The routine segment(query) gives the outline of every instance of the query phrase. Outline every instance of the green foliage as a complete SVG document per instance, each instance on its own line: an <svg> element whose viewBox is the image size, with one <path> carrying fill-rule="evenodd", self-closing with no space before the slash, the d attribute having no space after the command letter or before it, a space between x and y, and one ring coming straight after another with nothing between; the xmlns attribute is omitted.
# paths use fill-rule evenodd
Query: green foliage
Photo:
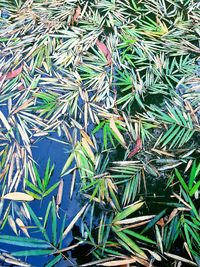
<svg viewBox="0 0 200 267"><path fill-rule="evenodd" d="M48 256L47 267L54 266L62 259L68 259L70 267L76 265L67 255L67 251L88 243L91 247L91 253L97 261L83 265L121 266L131 264L143 266L158 265L178 265L182 264L199 265L199 220L198 205L200 184L199 179L200 166L199 161L199 65L199 1L143 0L88 1L80 0L52 0L46 1L0 0L0 42L1 46L0 69L0 210L0 244L10 244L9 253L1 252L1 259L14 265L30 266L14 257L27 257L27 261L33 256ZM37 145L37 141L47 138L61 143L65 150L59 156L64 159L66 150L68 156L56 183L52 178L55 167L48 159L43 177L32 149ZM66 223L68 218L63 205L67 198L64 185L70 187L69 199L77 196L83 206L70 222ZM81 217L81 236L76 237L78 242L68 247L66 238ZM7 225L13 231L13 235L6 233ZM39 203L44 214L34 208ZM174 254L177 247L179 255ZM19 195L25 198L19 200Z"/></svg>
<svg viewBox="0 0 200 267"><path fill-rule="evenodd" d="M54 169L54 163L50 168L50 159L48 159L44 175L44 178L41 178L38 172L36 165L33 162L33 167L34 175L36 180L35 183L30 182L27 178L25 180L26 186L32 190L32 191L27 190L27 189L25 190L28 194L32 196L36 199L40 200L45 197L49 195L51 192L57 188L60 182L61 181L59 181L55 183L50 187L49 188L50 179L53 173Z"/></svg>

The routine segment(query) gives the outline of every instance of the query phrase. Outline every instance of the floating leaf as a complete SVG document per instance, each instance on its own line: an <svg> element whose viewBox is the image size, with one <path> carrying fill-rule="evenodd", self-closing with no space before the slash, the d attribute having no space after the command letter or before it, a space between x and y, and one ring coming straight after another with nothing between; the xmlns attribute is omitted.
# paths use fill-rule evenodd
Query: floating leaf
<svg viewBox="0 0 200 267"><path fill-rule="evenodd" d="M19 201L33 201L34 199L33 197L25 193L19 192L11 192L13 193L9 193L1 197L1 198L10 200Z"/></svg>
<svg viewBox="0 0 200 267"><path fill-rule="evenodd" d="M134 258L131 258L119 260L110 261L101 263L102 264L98 264L96 265L106 266L111 266L109 267L114 266L120 267L118 266L123 266L133 263L137 261L137 259L133 257Z"/></svg>
<svg viewBox="0 0 200 267"><path fill-rule="evenodd" d="M140 255L146 259L147 259L147 257L143 250L130 238L125 234L122 232L118 231L118 228L117 227L113 227L113 229L117 236L134 251L138 253Z"/></svg>
<svg viewBox="0 0 200 267"><path fill-rule="evenodd" d="M98 40L97 39L96 44L99 50L103 53L107 60L107 63L110 65L112 62L112 58L111 53L107 47L104 43Z"/></svg>
<svg viewBox="0 0 200 267"><path fill-rule="evenodd" d="M86 208L88 205L89 204L85 204L82 208L76 215L65 230L64 231L62 237L63 240L71 230L75 224L84 212Z"/></svg>
<svg viewBox="0 0 200 267"><path fill-rule="evenodd" d="M113 219L113 223L123 220L123 219L128 217L131 214L137 210L141 208L144 203L145 202L137 202L139 203L135 203L131 205L125 209L121 212L117 214L115 218Z"/></svg>
<svg viewBox="0 0 200 267"><path fill-rule="evenodd" d="M113 118L111 118L110 121L110 127L117 136L119 139L121 143L124 147L126 147L126 143L122 135L116 126L115 122Z"/></svg>
<svg viewBox="0 0 200 267"><path fill-rule="evenodd" d="M17 224L24 233L26 236L30 237L30 236L26 228L26 227L20 218L17 218L16 221Z"/></svg>
<svg viewBox="0 0 200 267"><path fill-rule="evenodd" d="M44 248L49 248L49 243L48 243L43 240L38 239L34 238L23 237L17 236L1 235L0 238L0 243L3 243L11 245L26 247Z"/></svg>
<svg viewBox="0 0 200 267"><path fill-rule="evenodd" d="M75 13L72 19L72 25L75 21L76 23L81 14L81 8L82 7L78 6L75 11Z"/></svg>
<svg viewBox="0 0 200 267"><path fill-rule="evenodd" d="M12 71L11 71L8 73L0 77L0 81L4 79L7 80L17 77L22 71L23 67L23 65L20 66L20 67Z"/></svg>

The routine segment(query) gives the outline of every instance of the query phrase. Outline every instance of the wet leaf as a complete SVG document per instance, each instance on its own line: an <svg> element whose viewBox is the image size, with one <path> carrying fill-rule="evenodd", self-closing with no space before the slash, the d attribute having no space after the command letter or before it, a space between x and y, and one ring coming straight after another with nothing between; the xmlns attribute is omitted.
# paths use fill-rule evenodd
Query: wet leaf
<svg viewBox="0 0 200 267"><path fill-rule="evenodd" d="M147 257L143 250L130 238L125 234L123 232L119 232L117 227L113 227L113 229L117 236L134 251L138 253L140 255L146 259L147 259Z"/></svg>
<svg viewBox="0 0 200 267"><path fill-rule="evenodd" d="M49 244L43 240L38 239L34 238L23 237L17 236L1 235L0 238L0 243L3 243L11 245L27 247L44 248L48 248L49 246Z"/></svg>
<svg viewBox="0 0 200 267"><path fill-rule="evenodd" d="M28 250L13 252L12 255L15 256L19 257L19 256L21 257L22 256L26 257L31 256L38 256L45 255L49 255L55 251L52 249L44 250L46 249L39 250L35 249L37 250Z"/></svg>

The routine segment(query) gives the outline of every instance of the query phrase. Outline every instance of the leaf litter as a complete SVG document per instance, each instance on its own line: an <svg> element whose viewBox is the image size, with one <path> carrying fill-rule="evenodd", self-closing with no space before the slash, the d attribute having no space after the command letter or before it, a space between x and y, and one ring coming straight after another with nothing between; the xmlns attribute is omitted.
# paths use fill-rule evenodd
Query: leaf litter
<svg viewBox="0 0 200 267"><path fill-rule="evenodd" d="M197 266L199 254L199 216L197 204L200 184L198 179L200 170L199 159L199 92L199 4L195 1L143 1L81 1L72 0L60 1L17 1L0 1L0 93L0 180L1 184L0 213L0 226L3 234L8 223L14 233L8 237L14 245L26 247L26 250L17 251L11 250L6 254L1 252L1 259L6 263L18 266L31 266L17 258L25 255L29 258L36 255L52 255L46 266L54 266L62 259L67 259L69 266L76 266L75 262L63 252L73 250L84 244L90 245L94 260L86 265L119 266L136 263L146 267L158 262L162 264L182 263ZM57 133L56 141L61 142L68 148L61 156L66 159L58 179L54 179L53 171L56 167L48 160L42 177L32 152L34 145L41 139L52 138L51 133ZM73 215L70 222L66 220L67 213L63 211L63 204L66 200L66 185L70 187L69 198L77 196L82 206L77 213ZM66 246L63 242L78 222L81 231L76 246ZM155 181L163 187L160 198L158 191L152 193L151 188ZM174 254L174 245L180 240L184 242L179 255ZM33 207L36 202L45 211L42 218ZM2 234L0 240L1 244L7 244L8 236ZM34 238L35 230L41 234L39 239ZM170 189L171 197L166 196L166 189ZM44 205L44 198L48 198L48 206ZM150 248L148 241L153 239ZM156 203L152 205L152 197ZM117 229L116 225L124 226Z"/></svg>

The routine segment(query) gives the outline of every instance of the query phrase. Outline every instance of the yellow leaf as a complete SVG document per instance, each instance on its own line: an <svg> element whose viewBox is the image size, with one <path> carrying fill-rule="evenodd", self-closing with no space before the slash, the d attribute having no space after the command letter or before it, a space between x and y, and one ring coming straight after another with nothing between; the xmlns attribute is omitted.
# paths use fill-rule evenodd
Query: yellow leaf
<svg viewBox="0 0 200 267"><path fill-rule="evenodd" d="M17 218L16 221L17 224L27 237L30 237L25 225L24 224L20 218Z"/></svg>
<svg viewBox="0 0 200 267"><path fill-rule="evenodd" d="M15 110L14 109L13 114L17 113L22 110L23 110L33 104L33 100L34 98L33 97L31 98L26 101L20 106Z"/></svg>
<svg viewBox="0 0 200 267"><path fill-rule="evenodd" d="M110 121L110 127L117 136L119 139L121 143L124 147L126 147L126 143L122 135L116 126L115 122L113 118L111 118Z"/></svg>
<svg viewBox="0 0 200 267"><path fill-rule="evenodd" d="M86 139L84 138L82 138L82 145L86 151L88 155L94 163L95 157L93 153L92 150L89 145Z"/></svg>
<svg viewBox="0 0 200 267"><path fill-rule="evenodd" d="M62 235L62 240L66 237L73 227L78 220L84 212L88 205L89 204L85 204L82 208L76 215L72 220L65 230Z"/></svg>
<svg viewBox="0 0 200 267"><path fill-rule="evenodd" d="M135 258L131 258L129 259L119 260L109 261L99 264L102 266L106 266L110 267L111 266L115 266L119 267L120 266L124 266L128 265L137 261L137 259Z"/></svg>
<svg viewBox="0 0 200 267"><path fill-rule="evenodd" d="M16 225L11 215L9 215L8 218L8 222L10 226L16 235L18 235Z"/></svg>
<svg viewBox="0 0 200 267"><path fill-rule="evenodd" d="M81 132L81 136L82 134L83 138L85 138L88 143L91 147L95 148L95 147L90 137L84 130L80 130Z"/></svg>
<svg viewBox="0 0 200 267"><path fill-rule="evenodd" d="M19 201L31 201L35 199L31 196L25 193L19 192L13 192L9 193L1 197L4 199Z"/></svg>

